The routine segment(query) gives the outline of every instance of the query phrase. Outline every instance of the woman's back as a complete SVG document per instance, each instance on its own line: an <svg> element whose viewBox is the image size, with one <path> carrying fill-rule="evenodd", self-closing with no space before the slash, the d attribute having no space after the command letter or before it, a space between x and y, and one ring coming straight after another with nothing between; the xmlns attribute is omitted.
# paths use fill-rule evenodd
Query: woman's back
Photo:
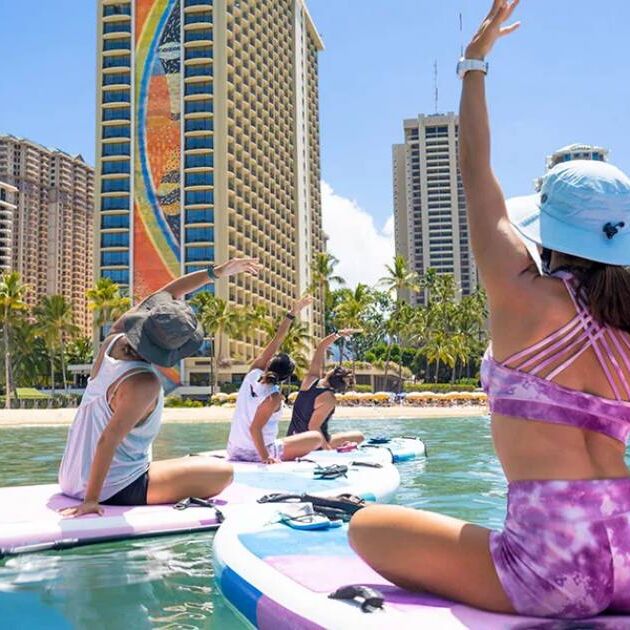
<svg viewBox="0 0 630 630"><path fill-rule="evenodd" d="M587 308L577 298L579 281L574 277L542 277L529 274L521 279L523 291L520 300L497 305L491 311L492 356L484 361L485 380L490 384L490 397L507 400L504 404L493 402L492 427L496 450L509 480L603 478L628 476L624 461L625 445L622 440L630 429L630 403L626 385L630 382L630 346L626 346L627 334L609 327L602 327L590 318ZM547 395L565 408L557 418L558 411L544 406ZM525 388L520 394L515 393L515 387Z"/></svg>

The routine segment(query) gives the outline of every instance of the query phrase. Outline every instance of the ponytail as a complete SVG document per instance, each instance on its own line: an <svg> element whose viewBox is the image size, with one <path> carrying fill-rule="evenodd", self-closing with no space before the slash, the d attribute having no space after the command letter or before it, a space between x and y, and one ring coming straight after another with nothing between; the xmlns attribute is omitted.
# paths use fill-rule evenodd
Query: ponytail
<svg viewBox="0 0 630 630"><path fill-rule="evenodd" d="M620 266L608 265L600 263L594 263L589 267L573 268L579 280L578 293L592 315L600 324L623 330L630 334L630 269Z"/></svg>

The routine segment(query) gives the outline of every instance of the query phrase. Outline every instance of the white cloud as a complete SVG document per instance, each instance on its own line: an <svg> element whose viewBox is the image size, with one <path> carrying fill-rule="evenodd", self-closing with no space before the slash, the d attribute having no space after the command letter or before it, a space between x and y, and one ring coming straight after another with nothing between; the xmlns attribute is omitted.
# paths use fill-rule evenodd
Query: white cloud
<svg viewBox="0 0 630 630"><path fill-rule="evenodd" d="M335 272L345 278L349 287L354 288L359 282L373 286L385 273L385 265L391 263L394 255L394 218L390 217L382 228L376 226L373 217L359 206L354 200L338 195L327 182L322 181L322 200L323 228L329 238L327 250L340 260Z"/></svg>

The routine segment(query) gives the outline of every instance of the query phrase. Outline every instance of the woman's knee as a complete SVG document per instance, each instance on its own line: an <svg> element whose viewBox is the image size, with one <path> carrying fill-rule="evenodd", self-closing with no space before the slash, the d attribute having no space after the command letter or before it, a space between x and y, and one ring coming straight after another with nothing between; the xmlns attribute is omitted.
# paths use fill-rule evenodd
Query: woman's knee
<svg viewBox="0 0 630 630"><path fill-rule="evenodd" d="M323 435L318 431L308 431L302 434L303 439L308 442L312 449L315 449L323 445Z"/></svg>

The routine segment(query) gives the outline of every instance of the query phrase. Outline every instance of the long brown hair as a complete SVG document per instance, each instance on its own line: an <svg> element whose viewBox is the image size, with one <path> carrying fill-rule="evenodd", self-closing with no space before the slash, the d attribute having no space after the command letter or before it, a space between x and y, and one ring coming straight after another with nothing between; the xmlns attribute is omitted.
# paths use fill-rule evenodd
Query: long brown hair
<svg viewBox="0 0 630 630"><path fill-rule="evenodd" d="M620 329L630 334L630 269L622 266L609 265L597 262L589 261L577 257L562 255L569 261L568 265L579 281L578 293L591 314L600 324Z"/></svg>

